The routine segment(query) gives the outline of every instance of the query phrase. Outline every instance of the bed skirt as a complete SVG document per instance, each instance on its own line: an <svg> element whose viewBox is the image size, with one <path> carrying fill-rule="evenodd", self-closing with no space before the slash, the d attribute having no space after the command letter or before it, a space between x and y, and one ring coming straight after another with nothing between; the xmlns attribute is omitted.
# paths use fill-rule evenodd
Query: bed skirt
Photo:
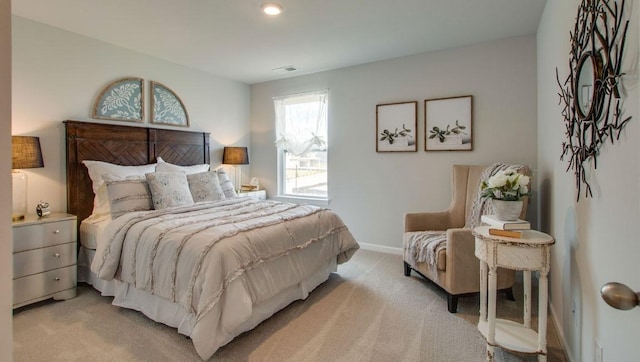
<svg viewBox="0 0 640 362"><path fill-rule="evenodd" d="M91 261L96 251L81 246L78 256L78 282L84 282L90 284L104 296L110 296L114 297L112 304L121 307L139 311L151 319L177 329L179 333L183 334L191 338L198 353L201 357L212 356L217 349L228 343L238 335L254 328L263 321L296 300L305 299L308 293L327 280L330 274L337 271L337 262L335 258L327 265L300 283L283 290L272 298L252 307L252 315L234 330L223 336L214 336L207 332L207 327L216 323L212 318L213 314L207 315L198 323L198 329L195 329L195 316L186 312L178 303L173 303L168 300L154 295L146 291L134 288L132 285L114 280L106 281L98 278L90 269Z"/></svg>

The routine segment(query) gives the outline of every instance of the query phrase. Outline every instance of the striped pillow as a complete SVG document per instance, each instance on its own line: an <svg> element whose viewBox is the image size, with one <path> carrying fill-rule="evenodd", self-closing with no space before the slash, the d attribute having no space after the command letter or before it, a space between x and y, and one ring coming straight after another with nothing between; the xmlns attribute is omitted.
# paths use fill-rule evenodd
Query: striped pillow
<svg viewBox="0 0 640 362"><path fill-rule="evenodd" d="M152 210L153 208L151 194L148 185L144 176L136 176L120 177L106 174L102 176L106 186L112 218L114 219L128 212Z"/></svg>
<svg viewBox="0 0 640 362"><path fill-rule="evenodd" d="M237 197L237 192L236 194L235 188L227 173L223 168L218 168L220 169L216 170L219 182L222 189L226 198L230 198Z"/></svg>

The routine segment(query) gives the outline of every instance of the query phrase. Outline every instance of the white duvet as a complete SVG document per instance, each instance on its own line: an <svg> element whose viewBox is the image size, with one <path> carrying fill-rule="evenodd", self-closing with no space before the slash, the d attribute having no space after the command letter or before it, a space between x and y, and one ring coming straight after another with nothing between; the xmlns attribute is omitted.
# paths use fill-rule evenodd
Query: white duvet
<svg viewBox="0 0 640 362"><path fill-rule="evenodd" d="M312 206L277 202L272 200L260 201L249 198L237 198L161 210L129 213L112 221L98 239L98 246L91 268L102 280L116 279L178 304L191 315L195 325L191 334L196 349L202 358L207 359L221 346L234 337L229 334L251 318L252 307L267 301L283 290L299 284L333 262L342 263L348 260L358 248L356 241L337 215L328 210ZM204 318L207 326L198 325Z"/></svg>

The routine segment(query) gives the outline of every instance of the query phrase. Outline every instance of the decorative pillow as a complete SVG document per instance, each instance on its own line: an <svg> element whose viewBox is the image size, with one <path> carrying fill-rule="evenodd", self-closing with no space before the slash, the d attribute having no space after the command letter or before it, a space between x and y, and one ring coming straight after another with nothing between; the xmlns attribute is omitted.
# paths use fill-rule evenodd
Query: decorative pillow
<svg viewBox="0 0 640 362"><path fill-rule="evenodd" d="M188 182L186 176L183 172L156 172L146 174L147 182L152 195L153 207L157 210L175 206L190 205L194 203L193 199L190 192Z"/></svg>
<svg viewBox="0 0 640 362"><path fill-rule="evenodd" d="M153 209L151 194L146 179L142 176L130 176L122 178L111 175L101 175L104 181L107 189L111 214L113 219L129 212L151 210Z"/></svg>
<svg viewBox="0 0 640 362"><path fill-rule="evenodd" d="M194 202L211 201L225 199L225 195L219 183L218 177L215 171L205 172L194 174L189 174L186 176L191 194Z"/></svg>
<svg viewBox="0 0 640 362"><path fill-rule="evenodd" d="M226 198L230 198L237 197L237 194L234 186L225 170L222 167L216 170L219 182L222 189Z"/></svg>
<svg viewBox="0 0 640 362"><path fill-rule="evenodd" d="M158 162L155 171L160 172L184 172L186 175L198 173L205 172L209 171L211 165L207 164L201 164L189 166L182 166L169 163L165 162L160 156L157 159Z"/></svg>
<svg viewBox="0 0 640 362"><path fill-rule="evenodd" d="M109 198L106 186L101 176L106 174L122 178L129 176L143 176L147 173L155 171L156 164L150 164L138 166L123 166L105 162L85 160L83 164L87 167L89 175L92 181L92 188L95 195L94 200L94 204L93 215L108 214L110 213L110 209Z"/></svg>

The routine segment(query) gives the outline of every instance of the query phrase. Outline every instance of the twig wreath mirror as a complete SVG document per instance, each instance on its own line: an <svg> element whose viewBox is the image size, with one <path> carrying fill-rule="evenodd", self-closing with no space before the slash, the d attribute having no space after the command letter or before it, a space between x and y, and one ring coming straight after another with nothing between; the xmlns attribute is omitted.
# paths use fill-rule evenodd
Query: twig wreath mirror
<svg viewBox="0 0 640 362"><path fill-rule="evenodd" d="M574 30L570 35L571 48L569 62L569 74L565 81L561 82L557 68L556 77L560 90L559 94L565 126L566 139L562 145L561 161L565 156L569 157L567 171L573 170L577 189L577 199L579 202L582 186L586 197L592 197L592 191L586 174L585 163L591 160L597 169L597 156L604 142L609 139L612 144L619 139L622 130L632 117L624 118L620 90L622 78L621 65L629 21L622 19L626 1L604 0L582 0L579 6Z"/></svg>

